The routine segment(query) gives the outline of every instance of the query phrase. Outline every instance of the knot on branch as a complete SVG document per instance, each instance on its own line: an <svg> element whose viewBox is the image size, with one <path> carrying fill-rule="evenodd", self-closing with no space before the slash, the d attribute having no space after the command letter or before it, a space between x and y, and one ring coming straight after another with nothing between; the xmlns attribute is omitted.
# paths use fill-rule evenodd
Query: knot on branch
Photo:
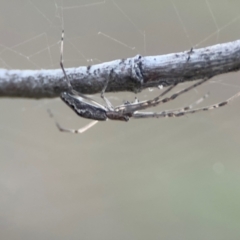
<svg viewBox="0 0 240 240"><path fill-rule="evenodd" d="M135 92L139 92L141 89L144 82L144 77L142 69L142 56L140 55L136 55L135 57L131 59L131 78L137 83L135 88L134 91Z"/></svg>

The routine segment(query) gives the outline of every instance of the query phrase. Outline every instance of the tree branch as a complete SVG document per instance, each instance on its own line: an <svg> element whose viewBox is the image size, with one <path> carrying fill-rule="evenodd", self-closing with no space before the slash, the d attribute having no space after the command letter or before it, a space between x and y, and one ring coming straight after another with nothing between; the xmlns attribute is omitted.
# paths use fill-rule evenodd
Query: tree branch
<svg viewBox="0 0 240 240"><path fill-rule="evenodd" d="M93 94L101 91L112 69L115 76L109 79L109 83L106 91L110 92L125 91L136 91L149 87L156 87L160 85L167 86L177 82L181 82L190 81L206 77L210 77L229 72L240 70L240 40L237 41L221 44L214 45L209 47L198 49L192 49L189 51L158 56L149 56L145 57L138 55L132 58L118 60L90 66L86 67L72 68L67 68L66 72L75 90L85 94ZM57 97L62 92L67 90L67 85L61 69L51 70L12 70L0 69L0 97L48 98Z"/></svg>

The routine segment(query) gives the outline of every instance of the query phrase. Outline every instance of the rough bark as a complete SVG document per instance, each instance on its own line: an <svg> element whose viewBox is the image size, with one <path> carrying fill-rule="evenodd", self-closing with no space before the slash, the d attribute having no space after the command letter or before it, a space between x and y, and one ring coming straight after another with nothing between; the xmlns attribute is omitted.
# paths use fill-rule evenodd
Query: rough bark
<svg viewBox="0 0 240 240"><path fill-rule="evenodd" d="M138 55L132 58L122 59L85 67L71 68L67 68L66 72L75 90L85 94L93 94L101 91L107 78L109 78L112 69L113 73L107 88L106 92L131 91L136 92L148 87L156 87L160 85L167 86L177 82L183 82L210 77L225 73L236 71L240 70L240 40L219 44L199 49L193 49L183 52L157 56L142 56ZM0 69L0 97L44 98L49 98L58 97L60 93L67 90L67 85L61 69L49 70L12 70Z"/></svg>

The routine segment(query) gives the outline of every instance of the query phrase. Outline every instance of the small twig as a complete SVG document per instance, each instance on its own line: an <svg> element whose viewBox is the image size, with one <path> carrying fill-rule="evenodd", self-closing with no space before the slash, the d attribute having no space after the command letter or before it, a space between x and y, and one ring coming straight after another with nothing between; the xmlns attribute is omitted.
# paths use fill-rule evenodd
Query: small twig
<svg viewBox="0 0 240 240"><path fill-rule="evenodd" d="M92 94L101 92L112 70L114 75L109 82L106 91L116 92L121 91L133 91L135 92L148 87L156 87L160 85L167 86L177 83L212 77L221 74L240 70L240 40L237 41L221 44L214 45L209 47L198 49L193 49L183 52L157 56L148 56L144 57L139 55L131 58L113 61L86 67L72 68L67 68L66 72L74 89L79 92L85 94ZM61 69L51 70L12 70L0 69L0 97L48 98L58 97L61 93L69 88L65 80Z"/></svg>

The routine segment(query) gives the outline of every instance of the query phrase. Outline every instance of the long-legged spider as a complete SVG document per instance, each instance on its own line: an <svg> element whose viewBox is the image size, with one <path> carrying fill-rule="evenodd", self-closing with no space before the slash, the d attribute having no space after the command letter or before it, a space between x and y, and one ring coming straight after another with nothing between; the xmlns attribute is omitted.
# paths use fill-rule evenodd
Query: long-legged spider
<svg viewBox="0 0 240 240"><path fill-rule="evenodd" d="M218 108L227 105L231 101L239 96L240 92L239 92L225 101L199 108L192 109L194 105L202 101L207 95L200 99L194 104L190 105L186 107L173 110L167 110L159 112L139 112L139 110L143 110L161 104L168 102L173 100L179 96L191 90L204 83L210 79L211 77L205 78L190 86L184 89L173 94L169 97L162 97L173 89L177 84L177 83L169 87L163 92L158 96L151 100L141 101L142 102L136 101L132 103L127 103L118 106L114 108L108 99L103 95L106 89L109 81L113 74L113 68L110 72L109 77L106 82L103 88L101 95L107 106L102 105L90 98L74 90L68 77L65 71L63 64L63 53L64 31L62 31L61 45L60 56L60 65L69 88L69 92L63 92L60 96L63 101L70 107L80 116L84 118L92 119L94 120L84 127L79 129L68 129L61 127L59 123L55 120L56 125L60 131L64 132L77 133L82 133L84 132L93 126L99 121L105 121L108 119L112 120L127 121L131 118L145 118L154 117L158 118L163 117L178 117L183 116L186 114L194 113L202 111L206 111ZM49 115L53 118L53 114L49 111ZM191 59L188 57L187 62Z"/></svg>

